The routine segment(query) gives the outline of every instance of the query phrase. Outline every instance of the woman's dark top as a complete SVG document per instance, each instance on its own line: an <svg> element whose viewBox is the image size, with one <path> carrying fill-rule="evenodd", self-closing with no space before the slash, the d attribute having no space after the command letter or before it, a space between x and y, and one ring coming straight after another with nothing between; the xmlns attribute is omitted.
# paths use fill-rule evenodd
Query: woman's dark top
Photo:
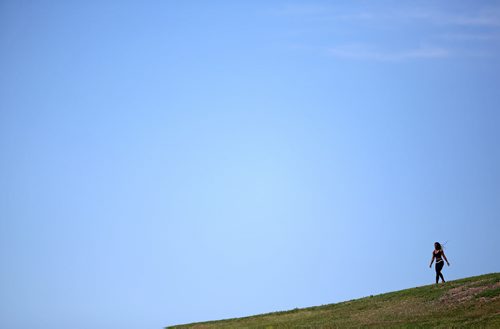
<svg viewBox="0 0 500 329"><path fill-rule="evenodd" d="M436 263L441 262L443 261L442 256L442 250L440 250L436 251L438 252L434 251L434 255L436 259Z"/></svg>

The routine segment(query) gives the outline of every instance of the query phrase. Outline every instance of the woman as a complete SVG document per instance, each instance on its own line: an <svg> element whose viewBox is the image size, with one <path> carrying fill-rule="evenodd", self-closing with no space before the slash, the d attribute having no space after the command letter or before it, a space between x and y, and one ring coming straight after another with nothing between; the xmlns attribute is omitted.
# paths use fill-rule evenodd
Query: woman
<svg viewBox="0 0 500 329"><path fill-rule="evenodd" d="M431 262L429 267L432 267L432 263L434 262L434 259L436 259L435 267L436 273L436 284L438 284L439 278L440 277L441 277L443 284L445 281L443 275L441 271L444 265L443 258L442 260L443 257L449 267L450 265L439 242L435 242L434 245L435 249L432 254L432 257Z"/></svg>

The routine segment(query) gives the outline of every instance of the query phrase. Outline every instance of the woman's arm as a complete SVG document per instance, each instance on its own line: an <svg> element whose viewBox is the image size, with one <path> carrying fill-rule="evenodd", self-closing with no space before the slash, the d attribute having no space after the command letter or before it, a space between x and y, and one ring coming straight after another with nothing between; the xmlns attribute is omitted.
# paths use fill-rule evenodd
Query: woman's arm
<svg viewBox="0 0 500 329"><path fill-rule="evenodd" d="M442 255L446 262L448 266L450 265L447 259L445 253L444 255L444 251L442 251Z"/></svg>
<svg viewBox="0 0 500 329"><path fill-rule="evenodd" d="M433 267L432 266L435 256L434 251L432 254L432 257L429 267Z"/></svg>

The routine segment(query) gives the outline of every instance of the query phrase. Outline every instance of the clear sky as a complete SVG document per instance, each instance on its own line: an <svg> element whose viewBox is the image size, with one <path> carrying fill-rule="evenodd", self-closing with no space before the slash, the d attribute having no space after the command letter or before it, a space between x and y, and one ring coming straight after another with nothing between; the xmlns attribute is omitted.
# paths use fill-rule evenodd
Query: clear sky
<svg viewBox="0 0 500 329"><path fill-rule="evenodd" d="M331 303L434 282L434 270L428 268L434 241L448 242L445 249L451 264L443 270L447 280L500 271L500 64L500 1L18 1L0 0L0 327L11 329L146 329L181 323L232 317Z"/></svg>

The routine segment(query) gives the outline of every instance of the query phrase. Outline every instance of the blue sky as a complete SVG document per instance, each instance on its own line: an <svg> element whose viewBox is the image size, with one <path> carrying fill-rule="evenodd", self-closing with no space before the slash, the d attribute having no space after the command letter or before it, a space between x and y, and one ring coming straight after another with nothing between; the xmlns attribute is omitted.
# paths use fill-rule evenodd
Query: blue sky
<svg viewBox="0 0 500 329"><path fill-rule="evenodd" d="M331 303L434 282L434 273L428 266L434 241L448 242L446 251L452 266L443 270L447 280L498 271L500 195L500 1L135 1L0 1L0 327L5 328L93 328L158 328L174 324L232 317Z"/></svg>

